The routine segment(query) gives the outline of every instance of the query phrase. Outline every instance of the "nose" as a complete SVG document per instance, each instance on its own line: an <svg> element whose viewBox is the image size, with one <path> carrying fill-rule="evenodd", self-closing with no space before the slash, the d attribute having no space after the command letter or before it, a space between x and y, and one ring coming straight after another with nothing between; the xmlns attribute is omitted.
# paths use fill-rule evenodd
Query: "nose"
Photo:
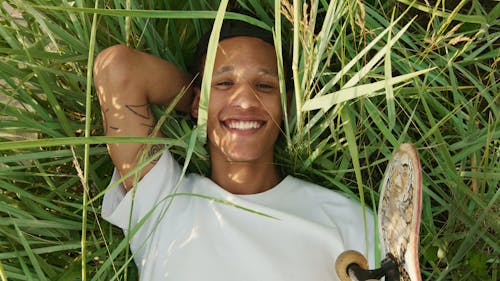
<svg viewBox="0 0 500 281"><path fill-rule="evenodd" d="M231 105L235 107L238 107L242 109L251 109L256 107L260 105L260 101L258 97L257 93L249 83L242 83L237 87L236 87L235 91L231 100Z"/></svg>

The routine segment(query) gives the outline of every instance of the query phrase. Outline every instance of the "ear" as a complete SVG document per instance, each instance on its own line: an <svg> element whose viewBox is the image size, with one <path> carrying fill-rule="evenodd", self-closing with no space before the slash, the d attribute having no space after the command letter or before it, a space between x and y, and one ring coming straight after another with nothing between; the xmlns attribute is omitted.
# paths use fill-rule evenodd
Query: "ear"
<svg viewBox="0 0 500 281"><path fill-rule="evenodd" d="M193 118L198 118L198 111L200 99L200 95L201 91L200 88L196 87L193 87L194 96L191 108L191 114Z"/></svg>

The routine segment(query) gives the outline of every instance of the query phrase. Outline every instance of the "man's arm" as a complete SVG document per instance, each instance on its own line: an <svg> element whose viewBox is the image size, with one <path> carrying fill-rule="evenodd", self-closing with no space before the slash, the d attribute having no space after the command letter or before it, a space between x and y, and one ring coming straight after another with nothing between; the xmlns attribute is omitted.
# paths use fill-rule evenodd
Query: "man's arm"
<svg viewBox="0 0 500 281"><path fill-rule="evenodd" d="M162 59L134 50L122 45L118 45L105 49L96 57L94 69L94 81L102 111L104 128L106 136L135 136L144 137L150 135L155 125L156 121L150 109L150 104L168 105L181 91L183 87L187 87L191 81L191 77L172 64ZM108 149L113 162L119 173L123 175L135 167L144 148L144 144L128 143L126 144L109 144ZM177 110L189 112L192 98L192 92L190 88L176 106ZM134 177L128 177L123 184L127 191L132 188ZM151 163L140 172L140 178L153 167L155 163ZM161 136L160 132L155 136Z"/></svg>

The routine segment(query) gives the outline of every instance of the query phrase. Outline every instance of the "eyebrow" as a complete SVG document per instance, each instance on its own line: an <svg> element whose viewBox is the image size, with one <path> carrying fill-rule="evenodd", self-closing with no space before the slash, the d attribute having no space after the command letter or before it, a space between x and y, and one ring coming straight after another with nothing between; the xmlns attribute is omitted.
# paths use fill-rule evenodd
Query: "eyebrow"
<svg viewBox="0 0 500 281"><path fill-rule="evenodd" d="M234 71L234 67L229 65L228 66L224 66L214 71L214 76L218 76L228 72L230 72ZM273 71L267 68L258 68L258 71L266 75L278 78L278 73L276 73Z"/></svg>
<svg viewBox="0 0 500 281"><path fill-rule="evenodd" d="M275 72L267 68L259 68L258 70L266 75L269 75L274 77L278 77L278 73Z"/></svg>
<svg viewBox="0 0 500 281"><path fill-rule="evenodd" d="M214 71L214 75L216 76L221 75L225 73L234 71L234 67L232 66L224 66Z"/></svg>

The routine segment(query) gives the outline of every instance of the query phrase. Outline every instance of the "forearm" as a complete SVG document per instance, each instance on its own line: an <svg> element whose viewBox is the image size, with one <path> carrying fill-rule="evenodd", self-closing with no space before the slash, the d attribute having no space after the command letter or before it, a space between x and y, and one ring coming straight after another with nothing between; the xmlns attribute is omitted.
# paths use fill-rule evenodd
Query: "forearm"
<svg viewBox="0 0 500 281"><path fill-rule="evenodd" d="M159 58L121 46L114 46L103 51L96 59L94 71L94 80L102 110L104 131L107 136L130 136L145 137L151 135L156 122L150 108L151 103L163 105L167 105L180 93L184 91L184 96L176 106L178 110L189 111L192 93L190 89L184 90L190 83L190 77L173 65ZM108 149L113 162L122 176L132 170L137 164L145 146L137 143L129 143L125 144L109 144ZM150 163L139 172L139 179L152 168L155 163ZM133 184L134 177L128 177L124 183L125 188L129 190ZM161 132L155 135L161 137Z"/></svg>

